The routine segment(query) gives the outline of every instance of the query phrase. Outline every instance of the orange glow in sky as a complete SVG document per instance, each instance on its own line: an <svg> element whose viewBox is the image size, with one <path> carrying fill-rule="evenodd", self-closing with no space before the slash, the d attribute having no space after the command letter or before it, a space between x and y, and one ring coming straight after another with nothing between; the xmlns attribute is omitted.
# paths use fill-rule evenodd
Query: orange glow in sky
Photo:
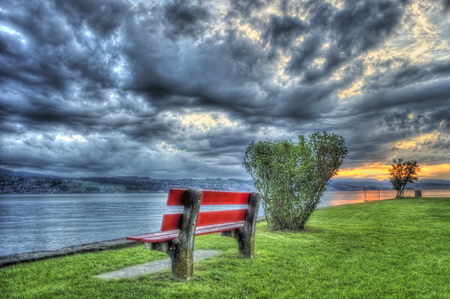
<svg viewBox="0 0 450 299"><path fill-rule="evenodd" d="M389 179L389 169L392 167L378 162L371 164L365 164L361 167L351 168L341 168L335 178L344 179L371 179L384 180ZM430 165L422 164L418 163L421 170L418 175L419 175L419 179L435 179L450 180L450 164Z"/></svg>
<svg viewBox="0 0 450 299"><path fill-rule="evenodd" d="M383 180L388 179L388 171L391 166L389 165L385 165L379 162L371 164L364 164L364 166L355 168L342 168L340 169L336 178L341 178L362 179L372 179Z"/></svg>

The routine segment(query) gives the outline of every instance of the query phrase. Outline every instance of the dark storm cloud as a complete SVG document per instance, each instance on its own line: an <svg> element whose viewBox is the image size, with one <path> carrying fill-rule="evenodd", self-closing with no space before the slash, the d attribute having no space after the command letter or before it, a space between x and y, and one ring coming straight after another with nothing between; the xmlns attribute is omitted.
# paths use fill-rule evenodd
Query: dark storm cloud
<svg viewBox="0 0 450 299"><path fill-rule="evenodd" d="M406 131L407 133L411 133L411 131L422 133L428 133L439 128L445 131L449 131L450 115L450 108L440 108L436 109L432 109L431 111L424 113L420 110L414 113L410 110L406 110L392 114L383 118L383 123L389 130L394 131Z"/></svg>
<svg viewBox="0 0 450 299"><path fill-rule="evenodd" d="M390 70L390 64L394 62L393 60L387 60L384 66L380 65L379 67L385 71L369 76L365 79L366 83L363 89L372 91L376 90L397 88L409 85L413 82L422 82L448 78L450 75L450 62L438 63L430 63L426 65L412 65L406 61L399 60L402 66L393 70Z"/></svg>
<svg viewBox="0 0 450 299"><path fill-rule="evenodd" d="M384 110L393 109L397 109L402 106L415 110L424 109L429 109L442 107L443 104L448 105L448 101L450 98L450 78L437 81L419 84L416 86L410 86L397 89L388 93L386 89L367 97L366 100L356 109L365 110L374 110L381 106Z"/></svg>
<svg viewBox="0 0 450 299"><path fill-rule="evenodd" d="M161 4L124 1L3 1L0 9L0 43L0 126L2 165L7 167L93 175L143 174L186 177L186 167L197 168L200 177L246 176L240 164L245 148L251 140L290 138L322 130L331 130L344 136L351 151L348 163L387 158L391 143L416 131L422 133L432 132L436 127L447 130L449 91L450 66L446 63L416 63L405 58L393 57L370 65L380 71L365 76L369 60L363 55L380 47L393 36L401 24L408 1L344 1L340 7L324 1L248 1L234 0L224 3L205 1L169 1ZM351 86L362 79L361 94L339 100L338 93ZM437 147L443 148L446 141L442 139ZM416 115L411 121L408 112Z"/></svg>
<svg viewBox="0 0 450 299"><path fill-rule="evenodd" d="M247 18L251 16L252 12L257 11L266 6L266 2L263 0L230 0L231 9L228 11L229 16L238 17L240 16L244 18Z"/></svg>
<svg viewBox="0 0 450 299"><path fill-rule="evenodd" d="M396 2L390 1L346 1L343 9L338 10L329 3L322 1L314 1L307 3L309 15L309 35L307 32L304 42L294 48L294 54L287 68L289 72L304 76L305 82L314 82L328 77L339 67L344 63L351 60L376 47L387 38L398 25L402 15L402 9ZM323 66L318 67L313 64L315 58L324 58ZM323 49L325 42L329 44L327 48Z"/></svg>
<svg viewBox="0 0 450 299"><path fill-rule="evenodd" d="M8 13L1 13L0 21L2 20L13 29L18 31L25 41L20 41L15 37L2 32L1 39L1 44L6 45L6 50L4 54L8 59L3 60L1 76L1 80L10 81L14 80L18 85L27 89L35 89L46 96L50 94L54 96L74 92L71 88L74 84L78 85L81 81L87 81L83 88L87 89L107 87L112 85L114 80L107 63L112 59L106 56L113 55L103 45L104 41L97 37L91 39L83 33L84 29L69 27L66 21L72 19L72 16L58 15L54 6L49 2L27 2L27 7L19 10L13 10L14 7L9 7Z"/></svg>
<svg viewBox="0 0 450 299"><path fill-rule="evenodd" d="M373 160L387 161L392 157L387 144L392 144L399 140L410 138L416 135L426 134L438 130L442 132L448 131L446 124L448 120L448 109L450 101L450 80L445 80L412 87L398 88L395 92L391 89L375 92L369 96L365 97L357 104L353 104L349 107L343 106L341 112L336 114L336 118L347 118L345 124L351 129L352 133L348 135L347 141L349 142L351 151L349 158L356 160L365 157L361 161L369 157Z"/></svg>
<svg viewBox="0 0 450 299"><path fill-rule="evenodd" d="M67 19L73 27L78 28L86 26L93 30L102 37L107 37L115 33L115 32L123 23L124 19L131 8L130 4L125 1L113 1L103 0L99 1L79 0L75 1L55 0L56 7L62 11Z"/></svg>
<svg viewBox="0 0 450 299"><path fill-rule="evenodd" d="M407 110L401 112L397 112L383 118L383 122L390 131L395 131L409 129L419 130L422 126L424 121L424 116L422 115L417 116L413 119L411 119L411 111Z"/></svg>
<svg viewBox="0 0 450 299"><path fill-rule="evenodd" d="M270 23L266 31L261 37L273 45L278 46L282 48L286 48L290 46L295 38L301 35L306 28L306 25L298 18L287 16L279 17L273 14L270 19Z"/></svg>
<svg viewBox="0 0 450 299"><path fill-rule="evenodd" d="M413 158L429 164L445 163L447 154L438 148L442 149L441 145L448 142L448 116L450 97L449 80L446 81L412 88L410 87L393 91L376 93L366 98L358 105L354 105L352 111L345 116L341 113L339 118L345 117L347 126L352 129L343 134L349 147L349 158L351 162L360 165L369 161L378 161L389 163L394 158L400 156L409 159ZM395 146L400 141L408 140L416 136L421 136L425 134L435 134L439 137L426 139L429 144L417 141L416 145L410 149ZM343 109L344 114L349 110ZM436 145L435 150L432 148Z"/></svg>
<svg viewBox="0 0 450 299"><path fill-rule="evenodd" d="M128 57L134 77L134 89L148 93L151 101L159 99L165 101L159 105L163 107L185 105L191 105L195 106L199 104L230 107L242 113L249 113L247 107L252 109L256 108L252 103L246 104L250 90L244 91L239 87L247 83L249 79L258 80L264 79L264 73L257 69L257 63L265 60L263 51L252 43L238 37L233 30L228 31L228 35L218 40L209 40L201 44L189 54L195 65L184 64L185 69L181 69L176 65L177 69L171 68L171 63L174 59L179 58L179 53L174 44L167 41L163 44L165 56L158 55L163 50L154 46L152 42L156 36L138 30L139 26L133 24L125 29L132 46L128 47L125 53ZM92 4L79 2L68 4L57 4L65 11L72 7L71 13L65 16L74 24L80 23L99 32L100 36L106 35L119 27L118 22L104 23L100 17L96 23L93 18L85 15L96 16L105 10L103 2ZM99 57L100 52L90 56L92 61L65 61L65 65L81 74L75 79L90 77L91 81L83 87L88 91L95 90L97 83L104 87L114 84L114 79L111 75L111 69ZM272 17L272 29L268 30L266 36L275 43L280 42L282 46L290 42L289 34L298 34L300 23L297 19L285 17L283 19ZM206 16L206 12L198 7L178 6L174 2L166 6L165 15L167 19L180 13L186 15L186 20L196 23L198 19L194 16ZM128 7L113 6L106 11L106 15L120 21L124 16ZM202 74L198 74L192 84L184 79L190 77L191 72L199 72L196 68L199 64L203 67ZM314 38L312 42L308 39L305 43L304 49L306 53L311 49L309 44L318 44ZM302 106L308 106L318 99L306 98ZM307 53L295 59L300 64L301 59L310 58ZM270 99L266 98L263 102L267 105L274 105ZM100 41L95 38L92 42L99 48ZM303 109L304 115L316 115ZM219 89L211 87L220 85L229 85ZM277 89L269 88L271 93L279 93ZM289 105L284 109L277 109L276 111L290 110ZM311 71L308 76L320 76ZM204 52L208 48L208 56L204 57ZM89 98L102 98L95 94ZM286 32L275 36L280 30ZM147 15L146 22L153 17ZM303 96L311 93L299 92ZM248 7L260 7L255 4ZM86 40L81 40L83 44L87 44ZM116 54L112 47L112 55ZM234 101L240 105L232 105ZM258 109L254 109L258 113L262 113ZM68 80L62 80L66 85ZM50 63L55 66L59 63ZM89 53L89 48L84 50Z"/></svg>
<svg viewBox="0 0 450 299"><path fill-rule="evenodd" d="M169 37L185 36L189 36L195 39L197 38L205 32L205 27L210 19L210 14L206 7L195 5L191 5L183 1L174 1L165 5L164 12L164 16L166 20L167 27L166 31Z"/></svg>
<svg viewBox="0 0 450 299"><path fill-rule="evenodd" d="M444 8L444 12L448 12L450 8L450 0L442 0L443 8Z"/></svg>
<svg viewBox="0 0 450 299"><path fill-rule="evenodd" d="M253 44L250 40L241 38L237 35L235 30L228 30L224 36L207 38L200 42L196 48L186 44L184 53L179 52L177 46L168 41L164 46L165 56L160 57L150 54L152 45L142 44L140 35L136 36L130 34L132 42L139 46L134 47L126 53L133 69L132 80L129 88L139 93L145 94L151 103L161 108L184 106L189 107L199 107L198 106L223 108L250 111L246 108L257 109L261 107L248 100L250 94L253 98L260 89L258 81L263 82L266 78L260 62L264 59L264 51ZM181 65L173 61L184 61Z"/></svg>

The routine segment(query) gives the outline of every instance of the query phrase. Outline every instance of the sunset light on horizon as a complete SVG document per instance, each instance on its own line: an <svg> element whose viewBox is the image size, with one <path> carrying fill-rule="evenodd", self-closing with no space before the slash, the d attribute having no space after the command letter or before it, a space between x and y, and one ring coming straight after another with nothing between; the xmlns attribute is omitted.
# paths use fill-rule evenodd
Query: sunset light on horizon
<svg viewBox="0 0 450 299"><path fill-rule="evenodd" d="M392 165L384 164L377 162L379 163L367 164L361 167L349 168L341 168L338 173L335 179L375 179L380 181L389 179L389 168L390 170ZM419 179L429 179L450 180L450 164L430 165L422 164L424 165L419 164L420 171L418 175Z"/></svg>

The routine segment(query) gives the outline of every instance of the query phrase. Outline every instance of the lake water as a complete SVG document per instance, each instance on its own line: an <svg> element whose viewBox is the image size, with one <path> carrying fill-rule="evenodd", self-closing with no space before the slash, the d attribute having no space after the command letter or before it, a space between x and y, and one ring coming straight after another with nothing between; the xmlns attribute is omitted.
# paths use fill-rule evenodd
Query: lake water
<svg viewBox="0 0 450 299"><path fill-rule="evenodd" d="M12 194L0 195L0 256L32 251L55 250L66 246L83 244L152 232L159 231L163 213L175 213L182 212L182 207L166 207L167 194L150 194L46 194L26 195ZM360 202L386 199L395 197L396 191L326 191L319 207L356 203ZM450 197L450 190L422 190L423 197ZM202 207L202 211L242 208L247 206L214 206L212 207ZM414 196L414 191L406 191L404 196ZM264 215L260 208L260 216Z"/></svg>

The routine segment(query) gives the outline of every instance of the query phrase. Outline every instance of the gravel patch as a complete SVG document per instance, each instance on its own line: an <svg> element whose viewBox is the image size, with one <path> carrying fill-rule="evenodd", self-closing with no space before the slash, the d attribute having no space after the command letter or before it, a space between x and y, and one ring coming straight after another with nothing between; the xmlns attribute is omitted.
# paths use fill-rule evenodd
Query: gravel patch
<svg viewBox="0 0 450 299"><path fill-rule="evenodd" d="M171 268L171 261L169 257L167 259L151 262L119 270L96 276L103 279L112 279L129 278L139 276L144 274L157 272ZM212 257L220 253L220 251L199 250L194 252L194 262L196 262L207 258Z"/></svg>

